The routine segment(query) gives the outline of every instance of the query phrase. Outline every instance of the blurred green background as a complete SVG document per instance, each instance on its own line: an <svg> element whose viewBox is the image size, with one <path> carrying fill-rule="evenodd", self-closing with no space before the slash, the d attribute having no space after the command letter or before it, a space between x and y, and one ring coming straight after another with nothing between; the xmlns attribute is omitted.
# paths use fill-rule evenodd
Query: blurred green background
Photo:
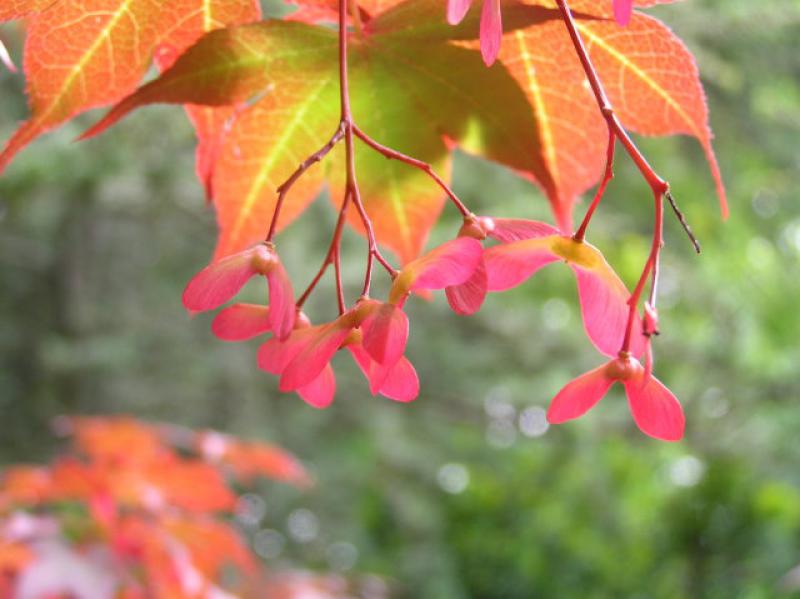
<svg viewBox="0 0 800 599"><path fill-rule="evenodd" d="M669 219L663 260L662 331L656 343L658 374L682 399L689 419L686 440L673 446L652 441L636 431L619 390L579 422L548 429L543 413L551 396L569 379L600 362L582 334L572 278L566 269L548 268L522 288L489 299L480 315L467 319L452 315L443 298L409 303L412 329L409 351L423 382L422 396L409 406L371 397L350 360L337 356L338 397L333 407L321 412L276 391L275 380L255 369L256 342L232 346L212 338L207 314L190 319L179 304L182 287L209 258L216 228L193 174L193 132L177 108L156 107L141 112L98 140L78 145L71 142L95 115L83 118L34 143L0 180L0 463L43 460L54 450L48 423L57 413L125 413L275 441L299 454L320 482L307 494L268 484L242 502L241 523L260 554L273 563L384 576L400 598L735 598L800 597L800 208L795 197L800 183L800 1L700 0L650 11L672 26L698 57L707 89L718 153L731 197L732 217L722 225L710 178L697 143L685 138L641 140L646 154L671 183L705 249L697 258L674 219ZM628 282L633 281L648 251L651 202L631 164L623 159L590 234ZM549 219L546 203L536 190L492 165L459 155L454 187L475 211ZM315 233L334 216L324 200L280 240L296 280L307 280L324 251L328 235ZM6 139L26 113L21 78L0 70L0 137ZM357 293L362 241L348 235L355 256L348 284ZM459 224L449 211L434 235L451 237Z"/></svg>

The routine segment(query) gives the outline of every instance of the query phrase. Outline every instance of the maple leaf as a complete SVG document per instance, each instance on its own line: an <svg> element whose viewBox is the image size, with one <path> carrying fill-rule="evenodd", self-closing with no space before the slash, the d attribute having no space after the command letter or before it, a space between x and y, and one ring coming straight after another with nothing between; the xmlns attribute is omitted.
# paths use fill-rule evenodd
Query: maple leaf
<svg viewBox="0 0 800 599"><path fill-rule="evenodd" d="M154 0L82 0L57 2L41 0L24 2L18 1L0 10L0 18L18 18L40 10L29 19L25 49L24 71L26 72L31 118L21 125L0 154L0 172L19 150L38 136L83 111L115 102L135 88L149 65L156 45L163 42L165 52L176 56L210 28L259 17L253 0L177 0L165 3Z"/></svg>
<svg viewBox="0 0 800 599"><path fill-rule="evenodd" d="M46 581L55 592L62 588L89 596L74 584L78 581L93 590L101 566L115 586L115 596L133 599L147 597L232 597L258 576L258 561L239 532L224 518L232 512L236 498L219 471L231 468L244 480L258 474L307 486L310 480L300 464L290 455L271 445L245 442L213 431L196 432L182 427L147 423L124 417L59 417L54 424L55 432L72 437L71 452L45 467L17 466L4 471L0 483L0 517L4 534L0 536L0 583L9 582L9 587L0 586L0 597L11 596L11 588L23 589L23 579ZM45 548L49 542L63 546L63 555L55 556ZM67 568L64 556L75 556ZM108 557L113 558L114 568L108 570ZM29 512L51 514L42 517ZM131 454L125 457L125 446Z"/></svg>
<svg viewBox="0 0 800 599"><path fill-rule="evenodd" d="M621 30L614 22L587 19L578 22L579 29L586 42L593 62L618 115L626 127L643 135L660 136L679 134L691 135L699 141L705 153L717 190L723 216L727 217L728 211L726 194L719 167L712 146L713 136L708 123L708 108L696 61L682 41L657 19L634 12L627 26ZM579 10L585 5L592 4L591 0L579 0L575 4ZM644 6L665 2L661 1L635 3Z"/></svg>
<svg viewBox="0 0 800 599"><path fill-rule="evenodd" d="M140 105L156 102L219 104L242 102L263 92L262 97L238 113L224 139L214 172L213 185L221 233L216 255L221 257L248 246L263 237L275 204L277 186L293 172L299 162L326 142L338 121L338 69L335 34L329 30L302 24L272 21L208 34L158 80L147 85L113 109L88 135L97 133ZM362 127L378 140L425 161L441 173L449 173L451 149L445 138L458 141L464 147L546 180L548 175L537 162L535 123L527 101L515 82L503 70L485 70L478 52L449 45L446 39L417 44L411 53L406 37L375 33L365 42L353 41L351 48L352 107ZM362 145L357 147L356 156L362 198L379 240L394 250L405 263L418 255L443 205L442 193L425 174L398 162L388 161ZM282 211L280 225L285 226L306 207L323 185L324 172L311 168L293 188ZM334 203L341 203L343 186L343 154L333 152L329 177ZM362 227L355 213L350 216L353 226ZM406 128L407 122L419 122L419 127Z"/></svg>
<svg viewBox="0 0 800 599"><path fill-rule="evenodd" d="M409 0L366 22L367 38L351 40L350 60L352 108L360 127L382 143L424 161L448 178L453 141L465 150L502 163L538 183L546 193L562 231L571 229L572 204L601 176L606 139L605 124L585 83L585 77L557 10L547 0L533 4L506 3L507 38L499 58L505 69L484 69L477 52L478 16L454 28L446 24L441 4L432 0ZM326 143L338 118L336 39L330 30L296 23L270 22L227 30L205 37L161 77L122 101L88 135L98 133L136 107L153 102L192 103L219 106L252 103L232 113L226 130L203 155L202 177L211 182L220 228L216 258L239 251L262 238L275 206L276 190L302 159ZM653 19L636 13L624 30L614 21L611 2L575 0L575 15L603 79L612 81L608 92L624 124L641 133L653 135L688 133L698 138L706 151L724 204L724 192L712 148L704 97L692 56L665 26ZM384 158L359 144L355 153L363 200L379 241L393 249L404 263L417 256L443 205L442 194L423 173ZM290 192L278 225L284 227L300 214L328 180L334 204L342 203L344 184L343 151L335 149L327 169L309 169ZM356 229L363 226L353 210L347 217ZM651 6L657 0L641 0L636 6Z"/></svg>
<svg viewBox="0 0 800 599"><path fill-rule="evenodd" d="M82 110L112 102L129 91L139 81L149 61L149 53L158 38L158 28L148 25L157 14L157 5L149 0L124 0L94 1L59 2L30 20L26 42L24 67L27 79L31 116L16 132L0 155L0 171L4 168L16 152L41 133L63 122Z"/></svg>
<svg viewBox="0 0 800 599"><path fill-rule="evenodd" d="M224 256L249 246L264 236L272 214L275 188L297 165L301 157L317 149L336 122L336 39L333 32L296 23L271 22L211 32L187 52L158 80L141 88L137 93L118 104L105 119L90 131L89 135L99 132L139 105L154 102L188 103L221 106L243 102L262 92L268 91L261 100L239 113L226 135L215 165L213 188L221 234L217 256ZM322 174L312 169L296 185L282 213L282 225L291 220L315 197L322 185Z"/></svg>
<svg viewBox="0 0 800 599"><path fill-rule="evenodd" d="M214 30L236 24L241 24L258 20L261 15L260 6L258 0L172 0L170 9L181 15L181 19L171 21L159 39L159 49L161 53L169 52L174 60L184 50L193 44L204 34ZM158 66L166 68L172 64L162 60Z"/></svg>
<svg viewBox="0 0 800 599"><path fill-rule="evenodd" d="M541 163L546 177L534 171L527 171L546 192L560 228L571 231L572 209L577 197L595 184L603 171L607 139L606 124L586 83L586 76L553 0L529 0L504 3L505 36L499 60L524 91L535 114L539 152L536 162ZM706 153L720 199L723 215L727 215L725 191L712 146L705 97L693 57L679 39L657 20L635 12L624 30L613 19L612 2L604 0L575 0L570 3L588 49L617 113L625 126L638 133L657 136L688 134L697 138ZM367 24L367 30L407 38L408 44L447 36L470 48L478 48L477 14L449 32L442 25L441 7L424 0L410 0ZM637 0L634 5L640 8L669 3L675 0Z"/></svg>
<svg viewBox="0 0 800 599"><path fill-rule="evenodd" d="M173 28L165 32L155 52L155 58L158 68L163 71L170 67L182 52L193 44L205 33L228 26L258 21L261 17L260 4L255 0L181 0L185 6L185 19L176 22ZM212 199L211 176L218 153L221 138L224 133L228 122L235 113L236 107L224 107L214 108L202 106L186 106L186 113L194 127L198 142L196 153L196 174L204 186L207 199Z"/></svg>
<svg viewBox="0 0 800 599"><path fill-rule="evenodd" d="M550 177L539 160L534 116L519 89L504 71L486 69L478 52L457 47L442 41L412 43L406 36L380 33L378 21L369 45L354 45L351 76L353 110L360 127L379 142L428 163L447 180L450 175L452 141L466 151L487 157L544 181ZM358 145L355 152L362 195L378 239L393 249L404 263L417 257L425 244L428 232L438 218L445 197L425 174L396 161L387 161L382 155ZM343 152L338 152L332 162L331 192L335 202L340 204L344 187ZM355 213L349 215L351 224L362 230ZM410 122L418 125L410 127L403 125Z"/></svg>
<svg viewBox="0 0 800 599"><path fill-rule="evenodd" d="M653 136L687 134L696 137L705 151L718 192L723 215L727 215L726 195L712 145L705 96L694 59L686 47L669 29L656 19L634 12L627 26L623 29L614 21L611 2L596 0L573 0L570 4L592 60L612 104L622 123L632 131ZM543 160L554 184L546 189L561 229L570 229L572 207L577 197L596 183L603 172L607 139L606 124L597 107L567 31L562 22L544 21L506 34L499 59L526 92L536 112ZM667 0L639 0L634 5L642 7L663 3Z"/></svg>
<svg viewBox="0 0 800 599"><path fill-rule="evenodd" d="M0 22L20 19L42 10L53 4L57 0L4 0L0 7Z"/></svg>

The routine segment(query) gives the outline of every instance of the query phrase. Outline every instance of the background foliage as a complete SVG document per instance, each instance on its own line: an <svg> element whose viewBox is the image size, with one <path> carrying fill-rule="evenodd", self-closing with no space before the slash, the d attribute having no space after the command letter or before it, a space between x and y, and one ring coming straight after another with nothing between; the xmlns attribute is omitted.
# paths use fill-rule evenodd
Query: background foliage
<svg viewBox="0 0 800 599"><path fill-rule="evenodd" d="M699 58L732 204L732 219L721 226L713 190L696 143L678 138L644 142L646 154L669 179L706 251L697 259L674 221L669 221L664 263L659 373L687 406L687 440L675 446L655 443L635 431L618 390L582 421L545 431L542 409L564 381L597 363L596 353L583 339L569 273L544 271L533 283L489 300L480 315L466 320L450 313L443 299L410 304L414 324L427 333L411 337L409 353L419 368L424 390L415 404L402 405L371 397L352 366L341 378L337 402L325 412L314 411L292 395L278 395L274 380L255 370L253 348L227 345L212 339L205 314L190 321L180 306L180 290L212 252L214 225L193 175L193 135L179 109L155 107L132 117L115 131L80 146L69 143L93 118L77 119L23 153L0 181L0 461L7 463L42 459L52 452L48 423L55 414L119 412L271 440L299 454L320 481L313 492L270 487L265 518L247 530L265 555L295 565L381 574L405 597L664 597L750 598L800 596L800 541L799 350L800 214L795 198L800 171L796 142L800 129L800 58L794 48L800 32L800 8L795 0L772 1L768 8L745 0L705 0L652 11L678 31ZM593 229L593 239L630 283L646 257L650 207L648 191L623 159ZM488 164L458 156L454 187L474 209L549 220L546 201L527 184ZM290 270L308 278L328 239L313 239L311 224L332 221L330 206L320 201L280 242ZM5 139L25 113L20 78L1 72L0 132ZM451 237L459 224L452 213L436 232ZM13 43L15 31L8 27L0 35Z"/></svg>

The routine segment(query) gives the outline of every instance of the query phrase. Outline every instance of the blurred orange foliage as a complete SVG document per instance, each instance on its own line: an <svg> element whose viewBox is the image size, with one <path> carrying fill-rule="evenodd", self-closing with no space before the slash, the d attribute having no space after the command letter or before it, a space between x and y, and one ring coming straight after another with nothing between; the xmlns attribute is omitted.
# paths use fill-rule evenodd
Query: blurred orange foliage
<svg viewBox="0 0 800 599"><path fill-rule="evenodd" d="M258 476L306 487L313 482L298 460L280 448L262 443L246 442L215 431L196 431L166 424L149 424L127 417L61 417L53 424L57 434L70 438L68 449L48 466L17 466L7 469L0 480L0 599L230 599L244 597L292 599L313 588L320 598L343 598L347 584L338 578L294 573L267 573L230 520L238 498L230 485L249 483Z"/></svg>

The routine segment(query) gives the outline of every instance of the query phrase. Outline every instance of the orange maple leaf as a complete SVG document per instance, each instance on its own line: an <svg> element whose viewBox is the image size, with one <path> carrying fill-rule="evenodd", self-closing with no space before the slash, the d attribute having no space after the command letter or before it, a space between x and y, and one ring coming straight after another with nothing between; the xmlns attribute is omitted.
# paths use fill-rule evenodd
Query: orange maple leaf
<svg viewBox="0 0 800 599"><path fill-rule="evenodd" d="M176 56L205 32L217 27L257 19L260 14L254 0L177 0L169 2L154 0L81 0L57 2L50 0L17 0L0 9L0 20L20 17L36 12L29 18L25 50L24 70L26 75L31 116L14 134L0 154L0 173L17 152L39 135L88 109L113 103L133 90L150 64L154 50L160 45L162 54Z"/></svg>

